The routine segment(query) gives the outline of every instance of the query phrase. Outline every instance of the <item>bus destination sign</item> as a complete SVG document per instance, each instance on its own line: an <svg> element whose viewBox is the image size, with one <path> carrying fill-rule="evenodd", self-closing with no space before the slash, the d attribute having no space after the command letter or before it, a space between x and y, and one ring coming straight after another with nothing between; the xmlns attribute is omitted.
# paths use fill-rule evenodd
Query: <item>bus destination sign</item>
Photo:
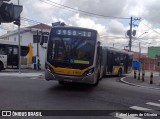
<svg viewBox="0 0 160 119"><path fill-rule="evenodd" d="M76 36L89 37L93 37L94 36L93 32L89 31L80 30L76 30L64 29L60 29L56 30L56 35L63 35L72 36Z"/></svg>

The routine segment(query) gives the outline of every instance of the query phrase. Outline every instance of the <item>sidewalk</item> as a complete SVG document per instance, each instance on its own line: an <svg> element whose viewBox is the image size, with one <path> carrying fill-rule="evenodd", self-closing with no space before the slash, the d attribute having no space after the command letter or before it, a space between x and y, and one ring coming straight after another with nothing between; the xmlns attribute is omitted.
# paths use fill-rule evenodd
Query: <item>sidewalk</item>
<svg viewBox="0 0 160 119"><path fill-rule="evenodd" d="M27 68L21 68L20 71L22 73L28 73L33 72L31 73L36 72L44 72L44 70L38 70ZM2 72L3 73L12 73L19 72L19 69L4 69L6 70L2 70L0 73Z"/></svg>
<svg viewBox="0 0 160 119"><path fill-rule="evenodd" d="M130 84L130 85L139 86L151 88L155 88L160 89L160 81L159 72L153 72L153 84L150 84L150 72L145 72L144 83L142 80L142 75L141 73L140 80L138 80L138 74L137 72L136 79L134 79L134 75L133 71L132 73L125 76L127 77L123 79L123 82L121 79L122 82Z"/></svg>
<svg viewBox="0 0 160 119"><path fill-rule="evenodd" d="M40 77L44 76L44 70L40 70L28 69L21 69L19 73L19 69L5 69L7 70L3 70L0 72L0 76L8 76L23 77Z"/></svg>

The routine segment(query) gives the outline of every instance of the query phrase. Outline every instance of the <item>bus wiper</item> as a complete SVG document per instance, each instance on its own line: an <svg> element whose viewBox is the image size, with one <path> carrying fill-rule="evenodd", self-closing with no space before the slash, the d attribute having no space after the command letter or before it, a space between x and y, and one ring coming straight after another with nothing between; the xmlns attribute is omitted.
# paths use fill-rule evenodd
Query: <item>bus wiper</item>
<svg viewBox="0 0 160 119"><path fill-rule="evenodd" d="M66 57L67 50L63 39L61 38L59 39L61 40L65 53L64 52L65 56Z"/></svg>

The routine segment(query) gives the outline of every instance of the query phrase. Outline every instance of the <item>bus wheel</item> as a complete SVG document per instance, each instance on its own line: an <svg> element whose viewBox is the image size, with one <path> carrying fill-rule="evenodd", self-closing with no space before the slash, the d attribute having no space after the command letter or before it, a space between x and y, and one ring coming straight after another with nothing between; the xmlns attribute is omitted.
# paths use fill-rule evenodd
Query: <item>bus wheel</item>
<svg viewBox="0 0 160 119"><path fill-rule="evenodd" d="M3 65L0 61L0 71L3 69Z"/></svg>
<svg viewBox="0 0 160 119"><path fill-rule="evenodd" d="M100 78L99 80L100 74L98 73L96 81L93 85L93 86L97 86L99 83Z"/></svg>
<svg viewBox="0 0 160 119"><path fill-rule="evenodd" d="M122 69L119 69L118 73L118 77L121 77L122 75Z"/></svg>

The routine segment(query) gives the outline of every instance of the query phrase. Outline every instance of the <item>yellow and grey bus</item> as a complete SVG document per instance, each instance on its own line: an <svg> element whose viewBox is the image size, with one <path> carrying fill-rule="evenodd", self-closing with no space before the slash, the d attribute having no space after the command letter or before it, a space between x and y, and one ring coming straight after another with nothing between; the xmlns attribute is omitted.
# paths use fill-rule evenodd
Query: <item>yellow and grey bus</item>
<svg viewBox="0 0 160 119"><path fill-rule="evenodd" d="M98 33L96 30L84 28L74 27L65 27L59 26L61 27L55 27L51 29L47 50L46 56L45 69L45 79L48 80L58 80L61 85L65 82L69 82L86 83L96 85L98 84L100 79L105 75L116 75L121 76L122 74L129 73L131 72L132 60L132 53L117 49L108 47L100 46L100 41Z"/></svg>
<svg viewBox="0 0 160 119"><path fill-rule="evenodd" d="M48 80L58 80L61 85L65 82L69 82L86 83L96 85L98 84L100 78L101 78L100 74L101 66L101 54L102 48L100 47L99 36L97 31L92 29L82 28L76 27L61 26L57 27L53 27L51 30L48 42L45 65L45 79Z"/></svg>
<svg viewBox="0 0 160 119"><path fill-rule="evenodd" d="M123 74L131 73L132 65L133 54L130 52L125 51L110 47L104 47L103 45L102 49L101 68L101 74L102 76L107 75L116 75L121 76Z"/></svg>

